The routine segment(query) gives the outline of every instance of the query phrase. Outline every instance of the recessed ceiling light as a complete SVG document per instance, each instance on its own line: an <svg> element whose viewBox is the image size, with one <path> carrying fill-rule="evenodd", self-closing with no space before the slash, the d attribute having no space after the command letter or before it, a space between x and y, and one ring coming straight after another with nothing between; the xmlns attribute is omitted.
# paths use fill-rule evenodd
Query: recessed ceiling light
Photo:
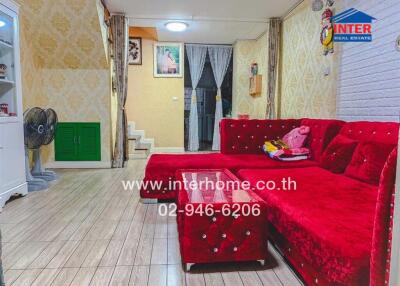
<svg viewBox="0 0 400 286"><path fill-rule="evenodd" d="M0 27L4 27L6 24L4 21L0 20Z"/></svg>
<svg viewBox="0 0 400 286"><path fill-rule="evenodd" d="M181 32L185 31L188 27L188 24L183 22L173 21L175 22L169 22L165 24L166 28L170 31L175 32Z"/></svg>

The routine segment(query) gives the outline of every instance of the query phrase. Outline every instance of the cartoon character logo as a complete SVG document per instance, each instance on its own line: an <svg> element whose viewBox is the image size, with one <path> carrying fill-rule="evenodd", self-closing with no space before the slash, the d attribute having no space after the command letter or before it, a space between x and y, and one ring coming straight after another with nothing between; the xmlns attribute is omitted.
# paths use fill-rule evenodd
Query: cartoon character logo
<svg viewBox="0 0 400 286"><path fill-rule="evenodd" d="M322 15L322 29L320 37L321 44L323 45L323 54L326 55L329 53L333 53L334 51L334 44L333 39L334 31L332 21L333 14L332 10L328 8L329 9L326 9Z"/></svg>

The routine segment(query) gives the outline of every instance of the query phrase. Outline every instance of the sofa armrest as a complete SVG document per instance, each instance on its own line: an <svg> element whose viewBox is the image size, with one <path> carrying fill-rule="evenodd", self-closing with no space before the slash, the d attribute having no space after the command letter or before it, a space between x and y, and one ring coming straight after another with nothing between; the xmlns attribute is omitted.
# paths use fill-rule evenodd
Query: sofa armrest
<svg viewBox="0 0 400 286"><path fill-rule="evenodd" d="M396 175L397 153L397 147L390 154L382 172L379 185L374 223L370 264L370 286L388 285L384 282L389 280L389 276L391 247L393 220L394 200Z"/></svg>
<svg viewBox="0 0 400 286"><path fill-rule="evenodd" d="M272 120L250 120L228 119L223 119L220 123L221 153L226 154L263 154L262 147L265 141L270 140L280 139L287 133L293 129L300 126L301 120L292 119Z"/></svg>

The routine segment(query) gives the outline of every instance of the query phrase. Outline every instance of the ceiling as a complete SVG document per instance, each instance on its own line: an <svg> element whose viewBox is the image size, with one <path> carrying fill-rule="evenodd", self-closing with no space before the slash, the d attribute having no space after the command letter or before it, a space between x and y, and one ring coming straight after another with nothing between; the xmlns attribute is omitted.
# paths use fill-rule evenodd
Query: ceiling
<svg viewBox="0 0 400 286"><path fill-rule="evenodd" d="M156 27L160 41L179 41L189 43L197 43L230 44L239 39L256 39L266 30L268 18L283 16L300 1L298 0L195 0L105 0L107 6L111 13L117 13L122 12L126 14L129 19L130 26L149 27ZM165 23L172 20L182 20L190 25L187 31L179 33L170 32L165 27Z"/></svg>

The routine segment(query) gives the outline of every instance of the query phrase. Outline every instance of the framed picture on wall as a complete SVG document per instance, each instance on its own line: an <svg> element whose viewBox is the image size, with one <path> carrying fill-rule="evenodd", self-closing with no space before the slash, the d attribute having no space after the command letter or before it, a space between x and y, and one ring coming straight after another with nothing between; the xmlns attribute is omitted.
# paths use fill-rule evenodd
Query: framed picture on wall
<svg viewBox="0 0 400 286"><path fill-rule="evenodd" d="M129 46L128 61L129 65L142 65L142 39L140 38L134 37L130 37L129 40Z"/></svg>
<svg viewBox="0 0 400 286"><path fill-rule="evenodd" d="M158 42L154 44L154 77L183 77L183 61L184 63L183 54L183 43L174 43Z"/></svg>

